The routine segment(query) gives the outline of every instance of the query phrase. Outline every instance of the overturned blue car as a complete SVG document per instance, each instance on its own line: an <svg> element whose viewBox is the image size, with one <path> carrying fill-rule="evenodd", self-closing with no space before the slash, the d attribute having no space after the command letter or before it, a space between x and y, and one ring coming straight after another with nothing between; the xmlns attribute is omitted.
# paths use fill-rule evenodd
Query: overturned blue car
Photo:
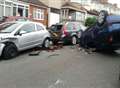
<svg viewBox="0 0 120 88"><path fill-rule="evenodd" d="M103 10L100 13L98 18L96 24L90 27L82 33L80 40L80 46L81 46L85 48L94 48L98 50L116 50L120 48L120 16L114 15L108 15L108 12Z"/></svg>

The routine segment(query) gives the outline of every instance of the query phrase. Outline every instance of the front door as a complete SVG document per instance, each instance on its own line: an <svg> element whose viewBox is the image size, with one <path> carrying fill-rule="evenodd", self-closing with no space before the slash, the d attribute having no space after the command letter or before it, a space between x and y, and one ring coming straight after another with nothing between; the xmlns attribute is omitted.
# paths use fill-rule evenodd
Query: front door
<svg viewBox="0 0 120 88"><path fill-rule="evenodd" d="M18 43L19 49L25 50L23 49L31 48L36 45L37 37L35 36L37 32L35 29L35 25L31 23L32 24L26 24L20 28L19 33L18 39Z"/></svg>

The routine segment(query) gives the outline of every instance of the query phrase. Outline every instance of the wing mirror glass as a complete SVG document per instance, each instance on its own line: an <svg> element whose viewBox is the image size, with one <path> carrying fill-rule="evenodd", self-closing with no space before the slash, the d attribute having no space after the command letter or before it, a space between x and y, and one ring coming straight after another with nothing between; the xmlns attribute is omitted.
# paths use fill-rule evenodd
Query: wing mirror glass
<svg viewBox="0 0 120 88"><path fill-rule="evenodd" d="M22 31L19 32L19 35L26 34L27 32L22 30Z"/></svg>

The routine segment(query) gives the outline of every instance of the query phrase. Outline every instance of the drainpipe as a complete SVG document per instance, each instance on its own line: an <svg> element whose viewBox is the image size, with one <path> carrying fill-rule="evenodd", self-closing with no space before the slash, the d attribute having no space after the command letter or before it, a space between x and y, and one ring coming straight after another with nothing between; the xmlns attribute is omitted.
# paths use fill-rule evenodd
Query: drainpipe
<svg viewBox="0 0 120 88"><path fill-rule="evenodd" d="M4 1L4 12L3 16L5 16L5 7L6 9L5 2L7 1Z"/></svg>
<svg viewBox="0 0 120 88"><path fill-rule="evenodd" d="M51 8L49 6L48 11L48 20L47 18L48 22L48 27L50 27L50 16Z"/></svg>
<svg viewBox="0 0 120 88"><path fill-rule="evenodd" d="M87 11L85 11L85 20L87 17Z"/></svg>
<svg viewBox="0 0 120 88"><path fill-rule="evenodd" d="M63 19L62 15L63 17L63 12L61 8L60 10L60 23L61 23Z"/></svg>

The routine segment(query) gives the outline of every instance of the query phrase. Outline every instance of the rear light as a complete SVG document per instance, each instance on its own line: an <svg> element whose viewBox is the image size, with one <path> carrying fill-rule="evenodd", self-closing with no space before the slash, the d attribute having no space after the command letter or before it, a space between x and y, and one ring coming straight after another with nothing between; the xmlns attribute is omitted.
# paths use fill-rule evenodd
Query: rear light
<svg viewBox="0 0 120 88"><path fill-rule="evenodd" d="M63 30L63 33L66 37L68 34L66 26L64 26L62 32Z"/></svg>
<svg viewBox="0 0 120 88"><path fill-rule="evenodd" d="M78 32L78 38L80 38L82 34L80 33L82 32Z"/></svg>
<svg viewBox="0 0 120 88"><path fill-rule="evenodd" d="M108 42L111 43L113 42L113 37L111 35L108 39Z"/></svg>

